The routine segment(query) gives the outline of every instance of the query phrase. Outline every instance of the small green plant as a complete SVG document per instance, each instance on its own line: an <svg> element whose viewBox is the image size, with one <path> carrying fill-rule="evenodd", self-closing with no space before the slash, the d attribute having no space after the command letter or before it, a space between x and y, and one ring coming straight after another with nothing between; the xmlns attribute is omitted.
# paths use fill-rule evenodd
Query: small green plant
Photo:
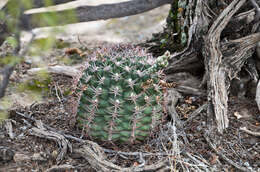
<svg viewBox="0 0 260 172"><path fill-rule="evenodd" d="M152 57L144 53L143 49L135 48L131 46L122 45L114 47L109 50L106 49L101 52L96 54L88 60L85 67L86 67L78 83L78 91L82 93L79 103L77 115L78 126L81 127L89 137L102 141L125 142L143 141L148 135L149 137L151 130L163 121L163 90L159 83L161 79L161 69L168 65L169 52L160 57L155 61Z"/></svg>
<svg viewBox="0 0 260 172"><path fill-rule="evenodd" d="M59 44L59 42L55 40L54 34L49 37L50 38L34 40L34 34L28 44L22 46L20 40L21 31L25 30L30 32L35 24L41 26L43 22L49 26L55 26L60 25L62 21L66 21L76 23L76 17L74 9L64 11L61 15L57 15L56 11L49 12L42 14L36 15L28 20L28 15L26 16L25 12L37 6L37 4L42 3L42 7L46 6L47 7L57 3L52 0L45 0L41 2L33 0L9 0L0 11L0 68L4 70L0 74L0 119L8 116L7 110L12 106L14 102L8 99L8 96L5 96L6 90L16 88L10 94L19 94L19 92L29 91L34 92L36 96L29 96L32 100L42 96L43 91L47 92L49 90L48 85L51 81L51 77L47 73L34 80L24 83L16 83L15 85L9 84L9 79L13 71L16 70L16 65L22 63L20 62L29 61L33 66L42 67L44 63L40 63L41 54L44 53L54 47L57 48L64 46L64 45ZM57 33L62 31L62 29L52 29ZM21 52L21 47L24 49ZM59 5L62 2L58 2ZM9 101L9 104L5 103ZM25 58L26 54L28 56Z"/></svg>

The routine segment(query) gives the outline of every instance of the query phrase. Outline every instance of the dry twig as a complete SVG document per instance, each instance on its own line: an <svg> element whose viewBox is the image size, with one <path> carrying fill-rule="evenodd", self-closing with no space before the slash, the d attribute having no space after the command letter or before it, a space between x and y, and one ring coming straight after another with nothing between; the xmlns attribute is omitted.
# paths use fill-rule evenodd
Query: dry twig
<svg viewBox="0 0 260 172"><path fill-rule="evenodd" d="M64 165L55 165L45 171L46 172L59 172L64 171L68 172L73 170L73 171L77 169L74 167L74 166L66 164L62 164Z"/></svg>
<svg viewBox="0 0 260 172"><path fill-rule="evenodd" d="M254 132L250 130L245 127L241 127L240 130L246 132L246 133L254 136L258 136L259 137L260 136L260 132Z"/></svg>
<svg viewBox="0 0 260 172"><path fill-rule="evenodd" d="M216 145L215 145L211 142L209 137L207 132L206 134L205 132L204 137L206 140L211 149L212 149L224 160L231 165L240 170L246 172L248 172L248 168L243 167L234 162L223 154L223 153L219 151L216 147Z"/></svg>
<svg viewBox="0 0 260 172"><path fill-rule="evenodd" d="M151 165L147 165L133 166L128 168L124 168L119 166L112 163L107 160L103 149L96 143L91 141L85 141L85 143L82 147L82 148L75 150L74 151L79 154L87 160L91 165L94 168L98 171L105 171L103 172L110 171L115 171L122 172L120 171L129 172L149 171L158 171L162 169L167 168L168 164L167 166L168 159L164 159L156 163Z"/></svg>
<svg viewBox="0 0 260 172"><path fill-rule="evenodd" d="M204 110L207 108L208 104L206 104L208 103L204 104L198 108L193 112L191 114L187 120L185 121L184 126L186 125L191 121Z"/></svg>
<svg viewBox="0 0 260 172"><path fill-rule="evenodd" d="M37 128L35 127L34 126L31 130L30 128L30 134L35 136L47 139L53 140L58 143L59 146L61 150L56 159L59 164L63 159L67 152L68 151L72 152L72 146L68 140L62 135L52 131L47 130L43 125L43 123L41 121L37 120L36 123Z"/></svg>
<svg viewBox="0 0 260 172"><path fill-rule="evenodd" d="M45 1L43 0L33 0L31 5L33 5L30 7L34 8L38 8L45 7L46 5ZM75 0L54 0L50 1L53 2L50 4L54 5L57 5L70 2L77 1ZM5 4L5 8L8 4L9 3L13 0L6 0L9 1Z"/></svg>

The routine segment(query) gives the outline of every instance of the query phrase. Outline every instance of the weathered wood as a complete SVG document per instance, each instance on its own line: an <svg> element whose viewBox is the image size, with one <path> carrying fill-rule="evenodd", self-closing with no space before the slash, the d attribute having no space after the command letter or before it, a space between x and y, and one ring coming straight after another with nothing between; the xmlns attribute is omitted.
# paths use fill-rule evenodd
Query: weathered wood
<svg viewBox="0 0 260 172"><path fill-rule="evenodd" d="M62 66L56 65L58 66L52 66L41 68L33 68L28 70L27 72L30 77L37 77L37 74L42 73L55 74L59 74L69 76L73 78L77 76L77 74L78 76L80 71L75 67L66 66Z"/></svg>
<svg viewBox="0 0 260 172"><path fill-rule="evenodd" d="M201 70L203 67L203 61L198 58L198 53L194 52L195 53L190 53L190 54L185 56L181 56L182 58L175 60L171 59L172 61L169 65L165 70L166 75L167 74L170 74L184 72L196 73L194 72Z"/></svg>
<svg viewBox="0 0 260 172"><path fill-rule="evenodd" d="M56 132L51 131L45 128L43 123L39 120L36 120L37 129L36 127L34 127L31 129L30 130L30 134L38 137L46 139L53 140L58 143L59 147L60 147L60 151L56 159L58 163L60 163L61 159L62 161L67 152L68 151L72 152L72 146L70 142L65 138L65 136Z"/></svg>
<svg viewBox="0 0 260 172"><path fill-rule="evenodd" d="M260 81L258 81L256 92L255 100L257 104L259 111L260 109Z"/></svg>
<svg viewBox="0 0 260 172"><path fill-rule="evenodd" d="M218 131L221 133L228 127L229 123L227 111L228 109L228 89L230 85L230 81L227 77L227 69L225 64L223 64L223 56L220 49L220 35L232 17L235 13L247 0L235 0L226 8L225 8L215 21L210 28L206 37L205 44L205 50L204 54L205 58L205 63L207 74L208 82L207 80L208 94L208 99L209 103L213 105L214 112L216 120ZM212 112L209 109L208 112ZM207 114L210 116L213 114ZM208 107L211 108L211 106ZM208 126L211 127L213 126Z"/></svg>
<svg viewBox="0 0 260 172"><path fill-rule="evenodd" d="M74 150L75 153L79 154L88 161L91 166L98 171L107 171L122 172L120 171L129 172L134 172L149 171L153 172L162 170L163 171L167 169L168 163L168 158L164 158L161 160L153 164L149 165L141 164L137 166L126 167L122 167L111 162L107 160L106 155L102 147L100 147L97 143L90 141L85 141L84 145L79 149Z"/></svg>

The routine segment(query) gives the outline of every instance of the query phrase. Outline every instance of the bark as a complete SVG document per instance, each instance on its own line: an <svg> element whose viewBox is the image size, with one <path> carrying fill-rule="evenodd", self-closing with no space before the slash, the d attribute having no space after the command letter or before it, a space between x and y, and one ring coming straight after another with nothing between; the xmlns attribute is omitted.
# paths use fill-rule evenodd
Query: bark
<svg viewBox="0 0 260 172"><path fill-rule="evenodd" d="M203 79L200 85L202 89L207 84L208 100L208 127L212 132L215 126L221 134L228 126L228 105L229 89L232 79L238 76L243 67L247 71L249 76L256 82L259 77L254 61L252 58L255 48L260 40L259 33L255 33L259 28L258 12L259 10L257 3L251 3L245 0L233 0L230 4L226 3L218 3L221 1L195 1L179 0L178 3L173 3L170 13L167 20L167 26L163 32L155 35L153 39L147 42L148 48L156 55L162 53L166 50L171 50L172 54L172 59L170 64L166 71L167 75L171 75L176 76L175 73L188 72L199 77L201 72L205 72ZM183 39L183 35L186 36L187 39Z"/></svg>
<svg viewBox="0 0 260 172"><path fill-rule="evenodd" d="M205 49L205 59L208 82L207 84L209 93L208 94L208 101L214 105L214 111L219 132L223 134L223 130L227 128L229 122L227 114L228 91L229 85L230 87L230 82L227 78L227 70L222 60L223 56L220 50L220 35L234 14L247 0L234 0L219 16L213 24L210 29L207 36Z"/></svg>
<svg viewBox="0 0 260 172"><path fill-rule="evenodd" d="M231 40L225 43L223 41L221 47L221 34L234 14L245 4L246 0L235 0L227 7L223 11L212 25L206 37L205 44L205 50L204 54L206 70L206 78L208 78L207 87L208 85L208 101L212 104L214 108L214 112L218 130L221 134L228 126L229 121L228 118L228 92L230 85L230 80L236 77L238 73L244 65L247 59L251 57L253 53L253 48L256 47L258 41L260 41L260 33L253 34L236 40ZM207 114L210 116L212 114Z"/></svg>

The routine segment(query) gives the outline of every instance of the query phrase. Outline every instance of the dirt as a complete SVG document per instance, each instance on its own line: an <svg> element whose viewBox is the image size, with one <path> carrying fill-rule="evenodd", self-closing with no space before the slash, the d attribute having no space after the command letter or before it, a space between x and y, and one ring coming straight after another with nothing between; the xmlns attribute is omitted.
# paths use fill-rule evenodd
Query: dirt
<svg viewBox="0 0 260 172"><path fill-rule="evenodd" d="M46 85L42 86L36 94L36 99L32 98L31 92L22 91L16 91L18 78L22 83L22 78L27 76L27 70L34 67L38 67L37 62L30 62L29 58L17 66L9 87L7 94L6 102L12 102L7 108L9 115L9 119L2 123L0 130L0 171L7 172L20 171L100 171L94 169L83 155L78 152L84 144L79 139L89 139L82 136L80 129L72 125L73 117L70 112L70 90L73 83L72 78L61 75L50 75L51 81ZM176 106L177 113L180 119L181 125L176 125L176 132L178 136L178 148L180 151L176 156L168 155L153 155L144 157L145 165L150 165L155 164L161 160L167 158L171 163L167 165L171 168L163 171L185 171L185 169L193 169L193 171L232 171L238 171L239 166L247 171L260 171L260 137L243 131L241 127L245 127L249 130L254 132L259 133L260 129L260 122L259 111L254 100L254 96L249 94L242 97L234 96L230 96L229 103L229 127L222 135L213 130L210 136L205 135L207 128L207 114L205 109L193 116L194 112L205 104L207 96L182 95ZM76 56L66 54L67 48L79 47L83 52L90 53L96 50L95 48L104 44L104 41L119 42L129 42L136 43L141 42L151 35L152 30L146 29L140 31L137 27L145 28L144 24L146 20L145 15L150 16L150 12L143 16L144 20L136 21L137 16L120 19L113 19L106 23L104 36L97 36L103 32L99 31L95 32L96 35L88 39L87 37L93 34L93 32L83 34L79 36L82 42L76 42L76 37L70 36L61 38L70 43L65 48L55 49L42 56L41 62L46 65L54 65L58 64L73 65L81 63L84 59L74 59ZM167 127L170 123L170 117L168 123L161 127L161 130L154 134L143 143L134 145L119 145L99 143L101 147L111 150L126 152L146 152L159 153L166 152L170 153L178 150L172 150L176 146L174 141L163 135L170 133L172 128ZM108 160L116 165L124 167L137 166L141 164L140 157L136 156L123 155L106 152L106 156L104 160ZM39 122L40 120L46 131L50 131L73 137L66 137L68 145L72 145L72 150L68 147L62 159L59 159L60 152L65 149L56 137L52 138L38 136L32 131L40 126ZM158 12L165 11L165 6L152 14L160 21L163 17L158 17ZM157 19L152 22L148 22L147 28L155 26L152 23L158 23ZM130 27L124 22L135 21L137 22ZM207 140L208 137L215 146L215 151ZM116 33L121 33L120 40L116 35ZM196 157L198 161L192 161L192 157ZM47 91L43 90L47 85ZM92 40L96 40L94 44Z"/></svg>
<svg viewBox="0 0 260 172"><path fill-rule="evenodd" d="M6 129L7 121L5 121L0 129L0 166L0 171L45 171L51 168L61 171L95 171L84 157L76 151L80 149L84 144L73 139L68 139L72 146L72 153L68 150L62 160L57 162L57 157L62 148L57 142L48 138L41 138L33 134L32 128L37 127L36 120L40 120L45 126L53 128L56 132L61 132L76 138L81 138L81 131L76 127L70 124L72 117L68 110L69 105L68 96L62 95L65 97L49 96L47 101L43 103L36 103L26 107L16 106L10 112L9 121L12 125L12 134ZM223 135L218 134L209 136L219 152L237 164L249 170L253 167L252 171L259 171L260 165L259 146L260 138L247 133L241 130L242 126L252 131L259 132L260 124L259 112L255 103L252 98L248 97L241 101L236 97L230 97L229 106L229 114L230 126ZM205 109L191 120L191 114L205 103L205 97L193 96L187 95L180 99L176 106L177 111L183 124L183 128L177 128L178 139L180 143L181 157L185 158L185 153L187 152L192 155L196 155L207 161L208 169L219 171L237 171L236 168L226 161L211 148L205 138L206 124L207 119ZM128 152L149 152L160 153L171 150L173 146L173 141L165 140L161 145L162 140L158 141L161 136L159 132L141 144L131 145L119 145L99 143L102 147L110 150ZM138 158L133 156L123 157L108 153L106 153L107 159L117 165L125 167L134 166L139 164ZM72 79L66 76L54 75L52 85L56 85L63 90L70 87L72 83ZM150 165L165 157L156 155L145 157L146 165ZM65 165L63 164L71 165L63 168L56 169L54 165ZM176 163L176 168L182 169L180 163ZM164 126L162 130L168 131ZM189 163L187 162L187 168L189 168ZM81 139L89 139L84 137ZM177 161L173 158L173 162Z"/></svg>

